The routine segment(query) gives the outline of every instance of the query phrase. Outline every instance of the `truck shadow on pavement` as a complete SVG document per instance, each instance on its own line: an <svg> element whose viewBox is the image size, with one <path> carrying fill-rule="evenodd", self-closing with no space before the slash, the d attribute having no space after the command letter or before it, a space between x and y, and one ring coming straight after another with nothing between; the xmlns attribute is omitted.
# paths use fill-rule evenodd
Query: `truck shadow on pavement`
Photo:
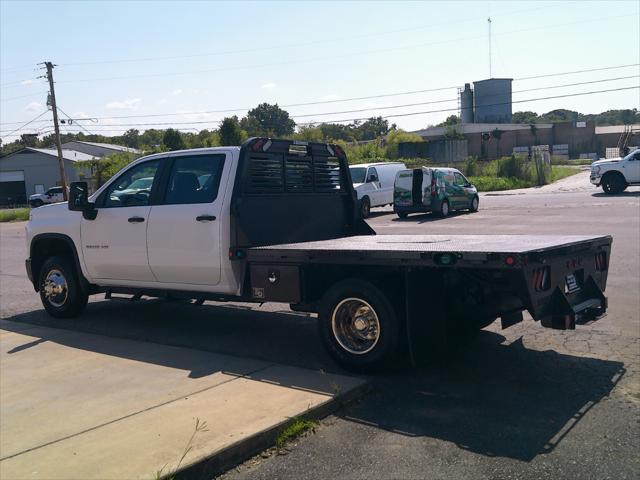
<svg viewBox="0 0 640 480"><path fill-rule="evenodd" d="M376 427L406 436L434 438L453 443L464 450L491 457L505 457L529 462L538 455L552 452L592 407L609 394L625 373L623 363L619 362L527 349L521 339L509 345L501 344L504 339L501 335L483 330L479 337L466 346L449 365L426 370L376 378L373 383L373 392L362 402L347 409L340 416L346 420Z"/></svg>
<svg viewBox="0 0 640 480"><path fill-rule="evenodd" d="M441 439L469 451L490 457L505 457L528 461L538 455L551 452L592 407L609 394L625 372L623 363L525 348L521 340L508 344L499 334L483 330L478 337L459 347L444 365L415 370L401 365L372 379L372 391L359 402L336 414L345 420L407 436ZM206 351L330 372L345 373L325 354L315 330L315 319L301 314L254 310L242 305L225 306L205 305L199 307L158 300L116 301L91 302L84 316L75 321L54 320L40 310L16 315L3 322L4 329L39 337L37 329L31 325L58 328L60 332L13 348L21 355L45 341L58 342L72 347L186 370L193 379L225 370L224 364L206 360ZM120 345L126 342L99 342L99 337L63 334L68 330L195 349L171 358ZM309 384L285 385L306 390L324 391L328 388L310 380ZM275 383L281 378L262 378L258 371L250 378ZM229 371L223 373L246 375L246 371Z"/></svg>
<svg viewBox="0 0 640 480"><path fill-rule="evenodd" d="M593 193L592 196L595 197L611 198L620 197L640 197L640 191L625 191L620 193L612 195L613 194L607 194L603 192L601 192Z"/></svg>

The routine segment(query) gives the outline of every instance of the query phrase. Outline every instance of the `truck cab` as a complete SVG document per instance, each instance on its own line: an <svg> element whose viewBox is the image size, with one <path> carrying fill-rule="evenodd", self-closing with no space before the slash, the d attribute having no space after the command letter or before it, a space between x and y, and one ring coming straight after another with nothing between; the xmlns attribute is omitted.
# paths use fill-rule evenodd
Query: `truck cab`
<svg viewBox="0 0 640 480"><path fill-rule="evenodd" d="M622 158L609 159L596 161L591 164L591 169L590 182L597 186L601 186L604 192L608 194L618 194L625 190L629 185L640 185L640 149L636 149Z"/></svg>

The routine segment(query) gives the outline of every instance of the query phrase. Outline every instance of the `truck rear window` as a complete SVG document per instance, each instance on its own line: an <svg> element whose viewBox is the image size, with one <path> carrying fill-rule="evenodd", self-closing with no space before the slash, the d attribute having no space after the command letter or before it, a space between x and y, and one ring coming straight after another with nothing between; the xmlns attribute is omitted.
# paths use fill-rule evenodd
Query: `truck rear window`
<svg viewBox="0 0 640 480"><path fill-rule="evenodd" d="M342 189L340 165L337 157L300 155L294 155L279 153L254 153L249 156L244 183L244 192L250 194L306 193L340 193Z"/></svg>

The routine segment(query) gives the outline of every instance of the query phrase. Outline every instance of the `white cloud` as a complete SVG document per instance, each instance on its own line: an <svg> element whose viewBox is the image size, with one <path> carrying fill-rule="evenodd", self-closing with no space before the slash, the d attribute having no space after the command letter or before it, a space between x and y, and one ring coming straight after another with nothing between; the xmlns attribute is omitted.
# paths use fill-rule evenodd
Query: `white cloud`
<svg viewBox="0 0 640 480"><path fill-rule="evenodd" d="M31 102L25 107L26 111L33 112L41 110L43 106L43 104L39 102L35 101Z"/></svg>
<svg viewBox="0 0 640 480"><path fill-rule="evenodd" d="M277 87L276 83L271 82L269 83L264 84L259 88L264 89L273 89Z"/></svg>
<svg viewBox="0 0 640 480"><path fill-rule="evenodd" d="M161 105L167 103L167 99L165 98L161 98L161 99L157 101L157 104Z"/></svg>
<svg viewBox="0 0 640 480"><path fill-rule="evenodd" d="M122 101L114 101L107 103L106 107L107 109L126 110L137 110L142 99L136 98L131 99L126 99Z"/></svg>
<svg viewBox="0 0 640 480"><path fill-rule="evenodd" d="M171 93L175 96L180 95L183 93L183 90L179 88L177 89L176 89Z"/></svg>
<svg viewBox="0 0 640 480"><path fill-rule="evenodd" d="M180 114L181 120L185 121L194 120L192 121L201 120L205 120L211 117L212 114L208 113L198 112L194 112L190 110L176 110L175 114Z"/></svg>
<svg viewBox="0 0 640 480"><path fill-rule="evenodd" d="M328 94L324 96L323 95L322 100L331 100L338 99L339 97L338 95L334 94Z"/></svg>
<svg viewBox="0 0 640 480"><path fill-rule="evenodd" d="M33 84L33 80L29 79L25 80L23 80L23 81L19 83L22 85L31 85Z"/></svg>

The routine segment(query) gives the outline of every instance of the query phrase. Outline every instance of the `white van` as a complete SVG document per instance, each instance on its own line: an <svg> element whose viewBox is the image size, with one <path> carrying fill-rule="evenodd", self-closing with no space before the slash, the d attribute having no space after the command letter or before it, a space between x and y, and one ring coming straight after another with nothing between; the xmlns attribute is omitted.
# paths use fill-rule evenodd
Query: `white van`
<svg viewBox="0 0 640 480"><path fill-rule="evenodd" d="M359 201L361 212L364 219L369 216L371 208L381 206L393 204L394 184L396 173L407 168L403 162L380 162L378 163L358 164L350 166L350 171L353 184L355 190Z"/></svg>

